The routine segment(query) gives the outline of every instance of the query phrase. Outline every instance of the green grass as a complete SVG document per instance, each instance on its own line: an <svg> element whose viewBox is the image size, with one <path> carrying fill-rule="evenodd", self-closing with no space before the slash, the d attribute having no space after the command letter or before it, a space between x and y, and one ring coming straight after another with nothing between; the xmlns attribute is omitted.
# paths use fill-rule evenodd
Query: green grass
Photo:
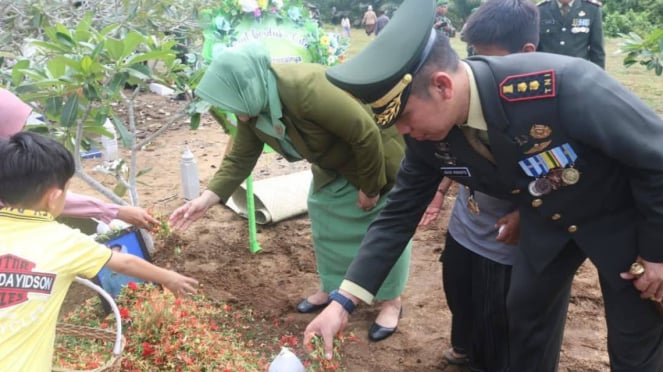
<svg viewBox="0 0 663 372"><path fill-rule="evenodd" d="M606 39L606 70L616 79L636 94L660 115L663 116L663 100L660 99L663 95L663 76L658 76L652 71L648 71L644 66L636 65L626 68L623 64L624 54L618 54L620 39Z"/></svg>
<svg viewBox="0 0 663 372"><path fill-rule="evenodd" d="M663 100L659 97L663 97L663 76L656 76L653 71L648 71L642 66L636 65L626 68L622 63L624 55L618 53L619 47L620 39L606 38L606 69L608 73L637 95L660 115L663 116ZM350 46L347 53L350 58L361 50L372 41L374 37L368 37L362 29L352 29ZM451 45L462 57L466 56L466 47L464 42L460 41L459 37L451 38Z"/></svg>

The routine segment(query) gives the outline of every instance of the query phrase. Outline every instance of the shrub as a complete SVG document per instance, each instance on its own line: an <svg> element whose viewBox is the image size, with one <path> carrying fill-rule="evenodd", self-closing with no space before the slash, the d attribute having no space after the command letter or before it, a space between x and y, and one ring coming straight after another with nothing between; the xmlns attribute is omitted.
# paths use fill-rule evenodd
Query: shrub
<svg viewBox="0 0 663 372"><path fill-rule="evenodd" d="M653 26L649 20L649 16L647 12L635 12L630 10L622 14L616 12L610 13L605 15L604 26L604 35L611 37L616 37L620 34L626 34L632 32L643 34L649 33L653 28Z"/></svg>

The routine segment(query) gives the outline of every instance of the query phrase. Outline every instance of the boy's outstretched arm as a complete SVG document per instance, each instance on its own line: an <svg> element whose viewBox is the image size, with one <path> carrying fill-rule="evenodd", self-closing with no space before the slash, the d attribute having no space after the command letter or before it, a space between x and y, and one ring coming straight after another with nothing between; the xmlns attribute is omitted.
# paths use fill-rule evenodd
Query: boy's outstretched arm
<svg viewBox="0 0 663 372"><path fill-rule="evenodd" d="M185 276L173 271L161 268L151 263L133 255L114 252L105 266L109 269L116 272L142 279L146 281L162 284L176 295L188 294L197 292L198 280Z"/></svg>

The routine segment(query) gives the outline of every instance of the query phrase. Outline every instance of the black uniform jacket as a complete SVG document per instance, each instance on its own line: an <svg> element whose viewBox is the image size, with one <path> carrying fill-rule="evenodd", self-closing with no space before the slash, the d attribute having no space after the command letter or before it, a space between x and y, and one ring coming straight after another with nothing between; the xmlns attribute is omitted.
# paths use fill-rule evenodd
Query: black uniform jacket
<svg viewBox="0 0 663 372"><path fill-rule="evenodd" d="M567 55L587 59L605 69L605 56L601 6L600 2L593 0L575 0L567 17L563 17L556 0L547 0L539 3L540 19L540 40L538 46L538 51Z"/></svg>
<svg viewBox="0 0 663 372"><path fill-rule="evenodd" d="M477 190L518 203L521 216L520 246L535 269L542 270L568 242L574 241L593 262L611 285L618 287L631 284L619 278L619 273L627 270L638 254L651 262L663 262L663 120L637 97L595 65L582 59L544 53L526 53L500 57L474 57L468 60L476 78L484 116L488 124L489 147L496 163L477 154L458 128L454 128L443 143L421 142L406 137L406 153L387 205L370 227L357 256L348 270L346 278L372 293L376 291L414 232L442 177L446 175ZM518 162L544 154L561 146L572 149L578 157L564 168L574 167L581 175L577 183L563 186L545 195L533 196L528 187L537 177L528 175Z"/></svg>

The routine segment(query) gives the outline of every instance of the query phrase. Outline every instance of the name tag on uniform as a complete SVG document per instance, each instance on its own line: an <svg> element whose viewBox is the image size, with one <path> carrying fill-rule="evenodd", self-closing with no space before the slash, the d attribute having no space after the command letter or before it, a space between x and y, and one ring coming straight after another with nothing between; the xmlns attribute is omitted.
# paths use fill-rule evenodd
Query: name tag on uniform
<svg viewBox="0 0 663 372"><path fill-rule="evenodd" d="M443 175L445 176L454 177L471 177L471 174L468 167L441 167L440 170L441 170Z"/></svg>

